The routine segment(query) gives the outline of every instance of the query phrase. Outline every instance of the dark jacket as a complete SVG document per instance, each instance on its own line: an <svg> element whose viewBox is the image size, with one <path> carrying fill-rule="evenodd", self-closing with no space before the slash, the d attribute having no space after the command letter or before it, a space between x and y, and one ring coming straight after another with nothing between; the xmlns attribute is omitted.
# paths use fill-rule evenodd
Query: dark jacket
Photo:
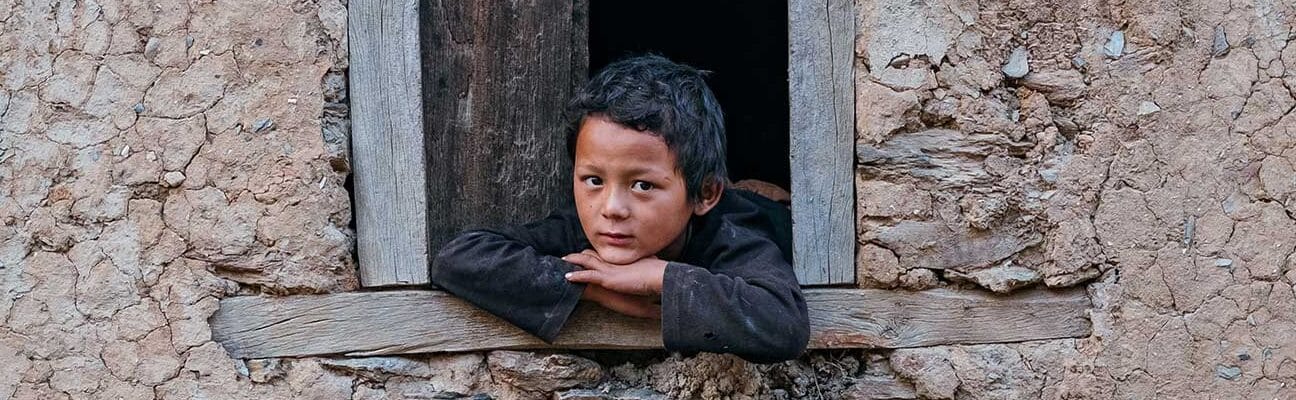
<svg viewBox="0 0 1296 400"><path fill-rule="evenodd" d="M729 189L710 212L689 222L692 232L678 260L669 261L665 271L661 300L663 341L666 349L688 353L700 352L731 353L753 362L772 362L796 358L806 347L809 335L807 309L791 264L791 221L787 207L750 192ZM552 342L578 302L585 285L568 282L563 276L577 267L558 258L590 248L574 209L566 208L529 224L502 229L467 231L444 246L434 260L430 273L432 282L547 342Z"/></svg>

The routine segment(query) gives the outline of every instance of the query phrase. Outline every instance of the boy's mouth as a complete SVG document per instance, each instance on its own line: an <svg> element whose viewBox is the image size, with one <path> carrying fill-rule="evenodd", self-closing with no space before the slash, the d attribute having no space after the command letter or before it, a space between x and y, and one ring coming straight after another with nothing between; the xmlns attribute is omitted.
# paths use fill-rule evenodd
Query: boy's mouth
<svg viewBox="0 0 1296 400"><path fill-rule="evenodd" d="M599 235L604 239L603 241L608 244L614 246L625 246L631 243L633 236L627 234L611 232L600 232Z"/></svg>

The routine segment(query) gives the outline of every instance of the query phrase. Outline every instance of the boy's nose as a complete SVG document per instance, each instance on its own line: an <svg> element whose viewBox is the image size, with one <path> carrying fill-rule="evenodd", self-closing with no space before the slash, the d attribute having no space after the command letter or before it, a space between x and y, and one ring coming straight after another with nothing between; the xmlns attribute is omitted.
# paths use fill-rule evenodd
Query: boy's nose
<svg viewBox="0 0 1296 400"><path fill-rule="evenodd" d="M624 194L612 189L604 200L601 212L603 217L610 219L617 220L628 218L629 214L629 208L627 202L624 198Z"/></svg>

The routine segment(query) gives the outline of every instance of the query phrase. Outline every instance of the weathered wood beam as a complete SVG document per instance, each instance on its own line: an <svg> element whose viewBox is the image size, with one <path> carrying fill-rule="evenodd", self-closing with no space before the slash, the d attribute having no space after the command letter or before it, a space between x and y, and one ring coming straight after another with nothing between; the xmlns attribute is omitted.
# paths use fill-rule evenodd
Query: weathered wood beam
<svg viewBox="0 0 1296 400"><path fill-rule="evenodd" d="M854 66L855 13L852 0L793 0L788 3L789 24L790 161L795 268L799 282L805 285L851 284L855 282L855 250L854 158L852 152L854 141Z"/></svg>
<svg viewBox="0 0 1296 400"><path fill-rule="evenodd" d="M583 303L552 346L447 293L435 291L388 291L281 297L244 296L223 299L210 321L214 339L236 358L258 358L330 354L367 355L507 349L643 349L663 347L658 322L627 317ZM811 348L898 348L953 344L998 343L1086 336L1091 332L1087 312L1092 305L1083 289L1053 290L1032 290L1005 296L969 291L935 290L912 292L860 289L810 289L805 291L811 317Z"/></svg>
<svg viewBox="0 0 1296 400"><path fill-rule="evenodd" d="M428 283L429 251L428 247L427 202L421 93L421 73L419 57L418 0L379 0L355 2L348 7L350 52L351 150L353 166L358 258L362 286L380 286L417 285Z"/></svg>

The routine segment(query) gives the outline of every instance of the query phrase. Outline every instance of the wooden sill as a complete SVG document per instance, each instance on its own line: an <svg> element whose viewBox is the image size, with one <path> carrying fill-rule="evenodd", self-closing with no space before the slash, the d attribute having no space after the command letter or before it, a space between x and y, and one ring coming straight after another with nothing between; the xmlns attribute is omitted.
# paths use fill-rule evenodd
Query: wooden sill
<svg viewBox="0 0 1296 400"><path fill-rule="evenodd" d="M249 296L225 298L210 320L213 337L235 358L262 358L337 354L359 356L508 349L647 349L662 348L659 322L631 318L582 302L552 346L445 292L411 290L280 297ZM953 344L999 343L1089 336L1091 329L1088 312L1092 305L1083 287L1060 290L1036 289L1005 296L978 291L932 290L917 292L865 289L823 289L804 290L811 318L811 349L867 348L901 348Z"/></svg>

